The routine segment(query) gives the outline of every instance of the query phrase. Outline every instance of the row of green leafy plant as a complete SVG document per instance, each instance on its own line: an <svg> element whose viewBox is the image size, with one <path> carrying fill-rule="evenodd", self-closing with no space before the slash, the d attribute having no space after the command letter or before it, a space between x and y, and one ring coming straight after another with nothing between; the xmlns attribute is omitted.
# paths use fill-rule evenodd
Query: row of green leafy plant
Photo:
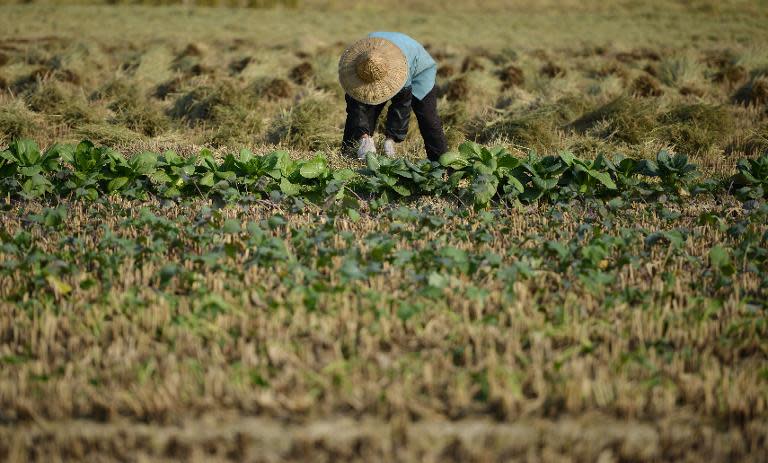
<svg viewBox="0 0 768 463"><path fill-rule="evenodd" d="M347 168L332 170L322 152L307 160L292 160L287 151L275 151L261 156L244 149L236 156L229 153L219 162L208 149L203 149L198 156L183 157L169 150L161 154L144 152L129 158L110 148L83 141L76 145L57 144L42 152L33 140L16 140L0 153L0 190L1 194L31 199L53 195L91 199L110 194L140 199L155 195L167 198L214 195L227 199L251 198L300 197L316 203L329 203L346 198L366 197L376 204L386 203L394 199L419 195L452 195L472 204L482 206L494 200L509 200L529 203L540 200L557 201L583 197L608 197L622 195L684 194L721 189L735 192L741 199L759 199L768 196L768 152L757 159L744 159L738 162L738 174L723 183L708 179L701 181L696 166L683 154L670 155L666 150L659 152L655 160L641 160L616 155L610 159L602 154L591 160L580 159L567 151L543 157L532 151L524 158L515 156L503 147L487 148L471 142L463 143L457 151L445 153L437 162L382 157L369 153L365 168L354 171Z"/></svg>
<svg viewBox="0 0 768 463"><path fill-rule="evenodd" d="M443 289L492 278L506 282L511 291L513 282L528 279L540 272L559 274L566 285L582 285L593 293L613 294L624 303L647 304L655 289L623 288L617 275L628 266L639 270L662 249L666 257L661 271L674 294L676 273L683 263L701 274L690 289L714 297L724 290L723 294L731 294L733 276L752 272L761 282L753 292L742 288L741 298L764 305L768 278L768 234L764 229L768 208L765 204L741 217L724 219L728 215L721 211L700 213L695 227L673 227L675 217L665 229L648 229L617 218L616 211L603 211L604 220L581 224L577 233L561 231L556 225L569 206L562 204L547 209L553 233L546 236L537 232L512 239L501 253L486 249L466 249L466 244L490 243L509 223L504 216L487 211L472 217L461 215L461 210L434 212L404 207L392 208L378 216L380 227L361 236L332 219L318 223L290 222L278 214L255 222L225 217L220 210L205 208L192 217L165 218L145 207L132 213L115 209L117 220L110 226L97 219L80 222L79 234L67 226L67 209L64 205L26 216L19 230L0 230L0 276L13 283L4 287L7 299L17 302L32 294L69 294L77 284L83 290L97 285L106 289L123 281L125 265L152 268L151 287L182 293L199 291L205 295L204 276L214 270L241 282L251 267L270 268L279 274L292 275L282 282L312 301L318 293L342 290L355 280L364 280L398 269L406 274L401 290L417 290L426 297L438 297ZM723 238L703 256L690 253L687 245L711 233L714 228ZM434 230L450 228L450 239L434 236ZM639 212L664 216L664 209L650 210Z"/></svg>

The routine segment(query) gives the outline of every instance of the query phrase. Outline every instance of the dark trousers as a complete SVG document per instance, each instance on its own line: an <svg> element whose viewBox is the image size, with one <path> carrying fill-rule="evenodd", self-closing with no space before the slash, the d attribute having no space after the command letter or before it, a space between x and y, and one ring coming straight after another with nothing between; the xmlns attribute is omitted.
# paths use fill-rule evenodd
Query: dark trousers
<svg viewBox="0 0 768 463"><path fill-rule="evenodd" d="M411 87L405 87L391 99L385 122L385 136L401 143L406 137L409 124L411 109L416 116L420 132L424 141L427 157L434 161L438 160L440 155L447 151L447 142L437 110L437 99L434 87L421 101L411 95ZM384 109L386 102L376 105L370 105L358 102L346 94L347 115L342 145L343 151L351 151L363 135L373 135L379 117Z"/></svg>

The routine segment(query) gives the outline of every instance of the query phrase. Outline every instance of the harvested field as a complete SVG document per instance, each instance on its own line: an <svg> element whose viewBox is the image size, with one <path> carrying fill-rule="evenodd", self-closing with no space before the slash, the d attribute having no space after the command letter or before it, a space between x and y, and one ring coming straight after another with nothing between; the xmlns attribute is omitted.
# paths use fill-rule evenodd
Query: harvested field
<svg viewBox="0 0 768 463"><path fill-rule="evenodd" d="M768 451L768 90L768 6L763 2L598 2L506 0L461 3L449 8L430 0L376 3L305 1L248 2L248 8L33 2L0 7L0 461L286 461L765 462ZM426 160L415 120L395 159L375 155L362 162L339 151L346 107L336 76L337 56L372 27L403 31L425 43L438 62L438 106L451 147L436 163Z"/></svg>

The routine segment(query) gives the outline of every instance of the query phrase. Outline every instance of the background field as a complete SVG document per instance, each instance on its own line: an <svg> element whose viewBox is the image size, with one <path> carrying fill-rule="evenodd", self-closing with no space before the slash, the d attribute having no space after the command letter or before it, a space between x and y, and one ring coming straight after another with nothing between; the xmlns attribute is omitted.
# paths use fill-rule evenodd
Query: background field
<svg viewBox="0 0 768 463"><path fill-rule="evenodd" d="M478 211L450 198L419 198L374 210L364 203L360 217L297 202L260 200L225 205L204 197L175 201L104 196L96 201L49 197L35 201L5 196L0 220L0 460L103 460L330 461L765 461L768 444L768 325L765 318L768 278L768 213L763 199L744 203L721 191L694 196L659 195L642 201L500 204ZM297 159L324 150L333 168L363 165L338 152L344 118L343 94L336 80L337 57L348 43L373 30L403 30L426 44L439 63L440 110L453 148L466 139L502 144L516 153L570 151L589 160L601 153L651 158L662 148L688 154L707 177L721 179L733 173L736 160L768 151L768 3L764 1L694 2L489 1L458 4L417 0L406 2L282 2L277 8L248 8L38 3L0 5L0 147L19 137L33 138L42 146L88 138L130 154L171 149L187 156L209 146L217 158L245 147L259 153L285 147ZM412 159L425 156L415 123L400 153Z"/></svg>
<svg viewBox="0 0 768 463"><path fill-rule="evenodd" d="M659 147L671 146L700 157L706 165L734 164L726 159L758 152L766 147L766 53L765 2L700 3L662 2L618 2L610 7L597 3L494 2L482 9L469 6L431 11L429 2L414 2L408 15L385 4L369 9L356 4L309 4L293 9L258 9L23 5L3 7L0 86L6 88L0 120L0 137L33 136L42 142L88 138L133 150L145 147L256 146L279 143L295 149L337 149L344 118L342 93L336 81L336 60L343 47L369 30L405 30L430 46L440 63L441 109L453 146L465 136L482 141L506 139L520 146L548 150L568 147L578 154L613 149L654 155ZM404 152L421 156L420 140L415 129ZM91 17L98 20L99 27L82 27Z"/></svg>

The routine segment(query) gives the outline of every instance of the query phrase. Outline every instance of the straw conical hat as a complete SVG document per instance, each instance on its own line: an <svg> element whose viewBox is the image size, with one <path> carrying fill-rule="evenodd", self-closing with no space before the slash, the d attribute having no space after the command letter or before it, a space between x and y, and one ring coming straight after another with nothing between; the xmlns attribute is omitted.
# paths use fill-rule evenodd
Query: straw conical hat
<svg viewBox="0 0 768 463"><path fill-rule="evenodd" d="M407 61L405 56L398 46L386 39L369 37L352 44L342 55L339 64L339 80L346 93L356 100L368 104L380 104L390 99L402 89L407 79L408 72Z"/></svg>

